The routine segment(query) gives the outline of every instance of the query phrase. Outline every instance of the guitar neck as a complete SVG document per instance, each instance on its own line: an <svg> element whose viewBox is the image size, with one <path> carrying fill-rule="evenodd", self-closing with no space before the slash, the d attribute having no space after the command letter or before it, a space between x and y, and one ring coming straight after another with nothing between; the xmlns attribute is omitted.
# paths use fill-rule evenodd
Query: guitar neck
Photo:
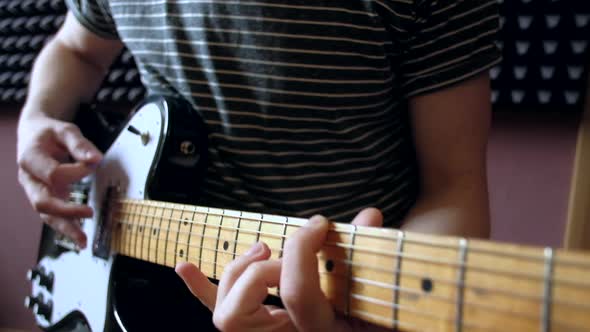
<svg viewBox="0 0 590 332"><path fill-rule="evenodd" d="M465 239L409 233L391 229L362 227L345 224L331 224L326 242L318 255L321 288L338 312L382 326L407 331L588 331L590 327L590 260L585 254ZM218 279L228 264L260 240L270 247L273 258L280 258L286 239L307 221L301 219L151 201L119 200L112 213L115 226L112 239L112 249L120 254L171 267L182 261L194 262L207 277ZM278 294L279 290L271 289L270 294Z"/></svg>

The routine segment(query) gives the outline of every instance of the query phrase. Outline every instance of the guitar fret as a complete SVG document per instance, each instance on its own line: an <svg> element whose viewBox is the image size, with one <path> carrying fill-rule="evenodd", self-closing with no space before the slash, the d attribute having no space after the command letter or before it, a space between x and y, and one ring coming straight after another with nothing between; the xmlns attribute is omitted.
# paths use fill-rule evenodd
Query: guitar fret
<svg viewBox="0 0 590 332"><path fill-rule="evenodd" d="M143 227L142 223L145 224L148 217L149 217L150 213L150 209L151 205L149 205L148 204L146 213L138 220L136 236L136 249L139 242L139 249L138 247L139 252L138 256L140 259L144 259L143 254L143 248L144 250L143 242L145 237L143 235L143 231L144 225Z"/></svg>
<svg viewBox="0 0 590 332"><path fill-rule="evenodd" d="M156 210L155 209L151 216L150 215L150 220L149 229L147 223L144 226L144 232L143 236L146 237L146 235L148 240L147 249L147 259L145 260L152 262L152 260L150 260L151 242L152 242L151 229L153 229L153 226L157 218L156 214Z"/></svg>
<svg viewBox="0 0 590 332"><path fill-rule="evenodd" d="M221 231L223 222L224 215L222 215L226 212L222 211L222 213L220 217L216 242L214 254L213 276L213 279L217 279L217 263L219 247L219 240L221 235Z"/></svg>
<svg viewBox="0 0 590 332"><path fill-rule="evenodd" d="M345 314L347 318L350 314L350 310L351 288L351 284L352 264L348 264L347 268L346 289L346 299ZM353 264L353 250L355 242L357 227L356 225L352 225L351 224L352 228L350 236L351 237L350 246L348 254L348 260Z"/></svg>
<svg viewBox="0 0 590 332"><path fill-rule="evenodd" d="M459 269L457 277L457 290L455 326L455 332L461 332L463 327L463 315L464 299L465 277L467 258L468 247L468 243L466 239L463 238L459 240Z"/></svg>
<svg viewBox="0 0 590 332"><path fill-rule="evenodd" d="M147 226L146 224L146 228L144 230L144 237L146 233L148 237L147 256L147 260L150 261L151 244L152 240L151 231L153 229L155 220L156 219L155 214L155 210L153 214L152 214L150 226L149 231L148 231Z"/></svg>
<svg viewBox="0 0 590 332"><path fill-rule="evenodd" d="M238 237L241 221L242 217L242 213L240 210L240 214L238 218L238 222L237 224L235 237L234 242L233 256L233 260L235 260L236 256L236 252L238 243Z"/></svg>
<svg viewBox="0 0 590 332"><path fill-rule="evenodd" d="M167 209L162 209L162 214L161 214L159 223L158 228L156 232L157 235L156 242L155 263L157 264L158 262L158 256L159 250L158 252L160 240L160 234L162 227L162 223L164 218L164 214L166 210ZM165 256L164 259L165 261Z"/></svg>
<svg viewBox="0 0 590 332"><path fill-rule="evenodd" d="M553 278L554 260L554 253L552 248L546 248L544 252L545 261L544 274L543 300L541 308L541 326L540 330L543 332L549 332L551 325L551 313L552 291Z"/></svg>
<svg viewBox="0 0 590 332"><path fill-rule="evenodd" d="M205 212L205 217L203 226L202 231L200 243L199 258L198 264L199 270L202 270L202 259L203 245L205 236L205 232L207 225L209 214L209 210L208 208L206 214Z"/></svg>
<svg viewBox="0 0 590 332"><path fill-rule="evenodd" d="M280 250L279 254L279 258L282 258L283 254L283 250L286 236L287 226L289 222L289 219L288 216L283 224L283 227L282 234Z"/></svg>
<svg viewBox="0 0 590 332"><path fill-rule="evenodd" d="M174 266L178 265L177 264L177 259L179 254L178 251L178 245L179 241L180 229L184 219L184 214L186 210L184 208L184 206L183 206L181 211L180 218L177 218L179 219L174 221L177 223L178 223L178 225L176 233L176 238L174 252Z"/></svg>
<svg viewBox="0 0 590 332"><path fill-rule="evenodd" d="M399 314L399 307L400 287L403 250L405 235L403 231L399 230L397 238L396 253L397 257L396 262L394 269L395 273L393 297L393 314L392 312L393 320L393 324L392 328L395 332L398 328Z"/></svg>
<svg viewBox="0 0 590 332"><path fill-rule="evenodd" d="M152 207L151 204L148 208L147 212L142 221L140 222L139 226L140 240L141 238L139 252L140 250L140 258L147 261L148 260L146 256L144 243L146 239L145 236L145 232L144 232L146 228L148 219L151 218L152 213L150 213L150 208Z"/></svg>
<svg viewBox="0 0 590 332"><path fill-rule="evenodd" d="M133 255L134 249L133 243L135 238L134 235L133 229L137 221L136 219L140 218L137 213L140 213L141 213L141 206L138 205L136 208L136 212L138 212L134 214L130 220L130 224L128 226L128 233L129 240L128 251L129 255Z"/></svg>
<svg viewBox="0 0 590 332"><path fill-rule="evenodd" d="M125 226L127 226L126 236L128 245L127 253L128 255L132 255L132 238L133 232L132 234L132 229L134 222L133 218L136 218L138 210L140 207L140 205L135 203L133 213L130 217L129 224Z"/></svg>
<svg viewBox="0 0 590 332"><path fill-rule="evenodd" d="M167 232L166 236L166 240L164 243L164 265L167 265L167 259L169 255L168 252L167 248L169 240L170 227L173 216L174 209L170 209L170 216L168 222L168 226L166 230Z"/></svg>
<svg viewBox="0 0 590 332"><path fill-rule="evenodd" d="M144 247L145 235L145 231L147 224L147 222L150 217L150 207L154 207L151 204L148 208L147 212L143 219L144 220L140 222L138 226L138 233L141 233L141 242L139 250L140 252L140 258L145 260L149 260L149 253L150 252L146 253L148 257L144 257L145 245Z"/></svg>
<svg viewBox="0 0 590 332"><path fill-rule="evenodd" d="M137 221L135 222L138 222L134 225L137 229L136 233L135 234L135 239L134 243L135 243L134 247L134 251L135 257L141 258L141 256L137 254L138 237L139 231L139 225L141 221L141 217L143 214L143 210L144 206L142 205L140 210L139 212L140 214Z"/></svg>
<svg viewBox="0 0 590 332"><path fill-rule="evenodd" d="M186 261L188 262L189 259L190 243L192 236L192 232L195 219L196 210L197 209L193 207L193 212L191 218L191 222L189 228L189 233L188 237L187 244Z"/></svg>
<svg viewBox="0 0 590 332"><path fill-rule="evenodd" d="M161 265L166 265L167 258L167 254L165 253L167 246L167 239L169 228L170 227L166 227L166 223L169 223L168 210L166 209L162 209L161 219L158 226L157 235L157 239L159 256L161 256L159 260ZM162 250L162 246L163 248L165 250Z"/></svg>
<svg viewBox="0 0 590 332"><path fill-rule="evenodd" d="M260 238L260 235L262 227L262 213L261 216L258 221L258 229L256 239L256 243L258 243Z"/></svg>

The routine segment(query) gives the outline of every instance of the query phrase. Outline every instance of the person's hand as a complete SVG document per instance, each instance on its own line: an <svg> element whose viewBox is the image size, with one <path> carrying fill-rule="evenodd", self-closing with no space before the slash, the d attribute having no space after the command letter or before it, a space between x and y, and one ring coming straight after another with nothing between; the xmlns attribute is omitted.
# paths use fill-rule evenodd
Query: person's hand
<svg viewBox="0 0 590 332"><path fill-rule="evenodd" d="M77 219L91 217L93 213L91 207L68 202L68 198L71 184L80 180L91 173L102 158L101 152L89 141L82 135L78 127L71 123L60 121L41 115L34 115L20 120L17 132L17 151L18 179L33 207L40 215L42 220L58 232L66 235L82 248L86 246L86 238Z"/></svg>
<svg viewBox="0 0 590 332"><path fill-rule="evenodd" d="M282 260L269 260L271 253L269 248L264 243L257 243L246 253L236 259L226 267L217 287L194 265L189 263L181 263L176 266L176 272L184 281L191 292L206 306L213 312L213 321L216 327L223 331L344 331L352 329L347 320L337 318L331 305L321 290L318 266L317 254L325 241L328 230L328 221L320 216L314 216L301 228L286 240ZM352 224L368 226L381 226L383 217L377 209L370 208L362 211L355 218ZM286 309L263 305L268 294L267 288L280 286L280 297Z"/></svg>

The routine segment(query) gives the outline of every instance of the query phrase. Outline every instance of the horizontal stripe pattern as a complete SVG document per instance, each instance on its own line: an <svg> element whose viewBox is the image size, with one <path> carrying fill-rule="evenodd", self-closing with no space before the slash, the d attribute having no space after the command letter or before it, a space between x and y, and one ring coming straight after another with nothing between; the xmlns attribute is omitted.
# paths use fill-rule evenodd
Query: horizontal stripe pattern
<svg viewBox="0 0 590 332"><path fill-rule="evenodd" d="M406 98L445 87L481 72L500 60L494 41L499 26L496 0L149 0L66 0L70 9L86 27L102 36L121 39L134 56L144 84L150 92L186 98L203 118L208 127L211 163L204 186L203 205L307 217L320 212L336 221L347 222L363 207L373 206L383 209L387 225L398 226L418 196L418 173Z"/></svg>
<svg viewBox="0 0 590 332"><path fill-rule="evenodd" d="M74 0L65 0L65 3L70 10L80 22L83 25L91 31L102 37L110 39L114 39L118 38L116 27L109 9L108 5L100 1Z"/></svg>

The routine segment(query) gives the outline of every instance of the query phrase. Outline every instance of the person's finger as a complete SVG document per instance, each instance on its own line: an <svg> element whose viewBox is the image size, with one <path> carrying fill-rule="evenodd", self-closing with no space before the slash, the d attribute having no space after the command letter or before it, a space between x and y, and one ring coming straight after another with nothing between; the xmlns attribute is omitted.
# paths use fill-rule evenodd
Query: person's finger
<svg viewBox="0 0 590 332"><path fill-rule="evenodd" d="M301 228L286 240L280 283L280 296L291 318L298 330L307 331L328 331L334 323L334 311L320 288L317 254L326 239L329 225L327 220L320 216L314 216Z"/></svg>
<svg viewBox="0 0 590 332"><path fill-rule="evenodd" d="M32 175L47 185L51 185L52 178L54 170L58 167L59 163L57 160L51 157L44 150L37 148L33 148L23 153L18 160L18 165L23 171Z"/></svg>
<svg viewBox="0 0 590 332"><path fill-rule="evenodd" d="M19 173L19 181L23 187L33 207L37 212L65 219L76 219L93 217L93 210L89 206L67 202L53 196L47 186L33 178L31 175L24 171L20 170Z"/></svg>
<svg viewBox="0 0 590 332"><path fill-rule="evenodd" d="M81 228L80 224L78 220L70 220L48 215L46 214L40 214L41 218L44 222L58 233L63 234L69 238L73 241L82 249L86 248L87 242L87 238Z"/></svg>
<svg viewBox="0 0 590 332"><path fill-rule="evenodd" d="M56 167L53 172L51 176L51 182L57 191L65 188L69 188L70 185L81 180L95 171L95 166L93 165L77 162L75 163L71 163L61 164Z"/></svg>
<svg viewBox="0 0 590 332"><path fill-rule="evenodd" d="M359 226L381 227L383 223L383 216L379 209L373 208L365 208L360 212L356 215L352 222L352 224Z"/></svg>
<svg viewBox="0 0 590 332"><path fill-rule="evenodd" d="M102 158L102 154L94 144L84 137L78 127L70 123L61 123L55 127L56 133L59 140L66 148L70 154L75 160L89 164L97 164Z"/></svg>
<svg viewBox="0 0 590 332"><path fill-rule="evenodd" d="M271 315L269 308L264 307L263 303L268 294L268 287L273 287L279 285L281 266L281 261L277 260L268 261L268 260L252 262L247 266L244 272L239 277L222 302L218 302L218 306L214 314L213 320L216 326L221 330L238 330L244 322L253 322L253 325L264 326L270 326L276 324L276 316Z"/></svg>
<svg viewBox="0 0 590 332"><path fill-rule="evenodd" d="M26 152L19 161L19 166L25 171L41 181L52 189L62 190L71 184L80 180L95 171L96 165L82 162L70 163L61 163L46 154L46 152L39 148L35 148Z"/></svg>
<svg viewBox="0 0 590 332"><path fill-rule="evenodd" d="M199 299L207 308L213 312L216 306L217 286L211 282L209 280L193 263L182 262L176 265L175 270L176 272L184 282L193 295Z"/></svg>
<svg viewBox="0 0 590 332"><path fill-rule="evenodd" d="M242 275L249 265L256 261L265 260L270 257L270 250L266 244L259 242L253 245L247 252L237 258L224 269L219 285L217 295L217 303L221 302L229 292L238 278Z"/></svg>

